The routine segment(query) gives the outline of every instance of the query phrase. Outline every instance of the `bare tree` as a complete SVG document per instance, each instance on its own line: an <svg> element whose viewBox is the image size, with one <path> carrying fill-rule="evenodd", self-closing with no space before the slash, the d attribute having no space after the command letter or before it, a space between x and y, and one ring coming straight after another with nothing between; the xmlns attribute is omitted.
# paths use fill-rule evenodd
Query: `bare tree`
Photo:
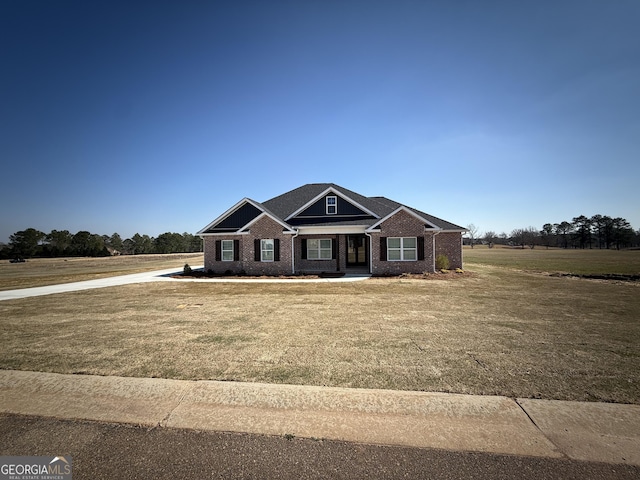
<svg viewBox="0 0 640 480"><path fill-rule="evenodd" d="M493 248L495 242L497 238L497 234L493 231L488 231L483 235L483 240L488 244L489 248Z"/></svg>
<svg viewBox="0 0 640 480"><path fill-rule="evenodd" d="M525 244L524 235L524 230L522 229L514 229L511 233L511 242L516 245L520 245L522 249L523 247L524 249L524 242Z"/></svg>
<svg viewBox="0 0 640 480"><path fill-rule="evenodd" d="M529 227L526 229L522 230L522 237L523 245L527 244L532 250L538 242L539 233L535 227Z"/></svg>
<svg viewBox="0 0 640 480"><path fill-rule="evenodd" d="M474 224L470 224L466 226L467 230L467 234L469 235L471 247L472 249L474 246L476 236L477 238L478 233L478 229Z"/></svg>

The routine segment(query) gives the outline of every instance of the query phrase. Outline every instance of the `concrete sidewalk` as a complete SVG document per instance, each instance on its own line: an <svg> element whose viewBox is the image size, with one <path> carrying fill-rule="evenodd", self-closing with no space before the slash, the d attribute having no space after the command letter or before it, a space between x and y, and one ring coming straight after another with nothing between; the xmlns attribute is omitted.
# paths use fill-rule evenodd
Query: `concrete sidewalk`
<svg viewBox="0 0 640 480"><path fill-rule="evenodd" d="M572 459L640 465L640 405L629 405L518 399L495 396L477 396L434 393L208 381L180 381L176 380L66 375L32 372L0 370L0 411L7 413L167 427L334 439L356 442L557 458L566 456Z"/></svg>
<svg viewBox="0 0 640 480"><path fill-rule="evenodd" d="M171 276L182 273L182 269L168 269L138 273L70 283L28 288L12 290L0 291L0 301L79 291L116 286L138 283L165 281L219 283L225 282L246 283L282 283L301 282L308 283L331 282L351 282L363 280L370 277L370 275L350 275L334 278L311 278L291 279L269 278L210 278L204 279L192 278L176 279ZM200 266L192 268L196 270L204 267Z"/></svg>

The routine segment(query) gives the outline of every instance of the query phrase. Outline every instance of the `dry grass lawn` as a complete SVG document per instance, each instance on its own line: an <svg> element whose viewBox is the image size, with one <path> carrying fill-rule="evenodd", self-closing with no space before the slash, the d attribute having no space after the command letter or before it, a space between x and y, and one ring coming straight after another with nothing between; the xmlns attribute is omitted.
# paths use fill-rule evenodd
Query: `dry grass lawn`
<svg viewBox="0 0 640 480"><path fill-rule="evenodd" d="M504 395L516 397L640 403L640 284L636 282L613 282L553 277L512 267L471 262L467 255L469 275L432 276L428 279L370 279L359 283L283 284L248 284L172 282L133 285L28 299L0 302L0 368L55 372L188 379L211 379Z"/></svg>
<svg viewBox="0 0 640 480"><path fill-rule="evenodd" d="M629 275L640 275L640 250L573 249L547 248L538 246L533 249L527 248L509 248L501 246L496 246L491 249L485 246L475 246L472 250L469 246L464 248L464 261L475 264L484 264L527 271L542 272L552 272L583 275L614 274Z"/></svg>

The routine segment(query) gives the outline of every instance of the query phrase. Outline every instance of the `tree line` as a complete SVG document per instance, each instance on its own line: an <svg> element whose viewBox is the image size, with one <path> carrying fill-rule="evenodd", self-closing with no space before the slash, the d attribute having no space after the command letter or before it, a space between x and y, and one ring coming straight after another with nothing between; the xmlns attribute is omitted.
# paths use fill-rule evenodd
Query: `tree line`
<svg viewBox="0 0 640 480"><path fill-rule="evenodd" d="M557 223L545 223L540 230L534 227L514 229L508 236L505 232L499 235L492 231L487 231L481 238L475 225L468 225L467 241L472 245L480 241L488 245L501 244L533 248L538 245L546 247L615 249L640 247L640 229L635 231L626 219L619 217L614 218L600 214L589 217L582 215L575 217L570 221L564 221Z"/></svg>
<svg viewBox="0 0 640 480"><path fill-rule="evenodd" d="M131 237L123 240L119 234L115 232L112 236L93 234L87 231L80 231L74 234L66 230L53 230L47 234L33 228L29 228L10 235L9 245L0 245L0 258L17 258L83 256L96 257L100 256L148 254L155 253L159 254L201 252L203 248L203 243L201 238L188 233L178 233L166 232L154 238L147 235L141 235L137 233Z"/></svg>

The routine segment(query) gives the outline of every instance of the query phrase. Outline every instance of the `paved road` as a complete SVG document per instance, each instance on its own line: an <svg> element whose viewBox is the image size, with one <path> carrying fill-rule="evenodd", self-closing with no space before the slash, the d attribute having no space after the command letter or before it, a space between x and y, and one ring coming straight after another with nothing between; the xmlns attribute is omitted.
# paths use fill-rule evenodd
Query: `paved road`
<svg viewBox="0 0 640 480"><path fill-rule="evenodd" d="M0 370L0 413L141 425L150 428L184 428L196 430L329 439L361 443L551 458L640 466L640 406L586 402L575 402L437 393L236 382L198 381L83 375L66 375L38 372Z"/></svg>
<svg viewBox="0 0 640 480"><path fill-rule="evenodd" d="M640 467L561 459L449 451L433 449L375 445L336 441L221 432L211 432L157 427L151 428L95 422L63 420L40 417L0 414L0 455L70 455L73 459L73 479L197 479L214 478L237 479L400 479L560 479L564 480L613 479L640 479Z"/></svg>

